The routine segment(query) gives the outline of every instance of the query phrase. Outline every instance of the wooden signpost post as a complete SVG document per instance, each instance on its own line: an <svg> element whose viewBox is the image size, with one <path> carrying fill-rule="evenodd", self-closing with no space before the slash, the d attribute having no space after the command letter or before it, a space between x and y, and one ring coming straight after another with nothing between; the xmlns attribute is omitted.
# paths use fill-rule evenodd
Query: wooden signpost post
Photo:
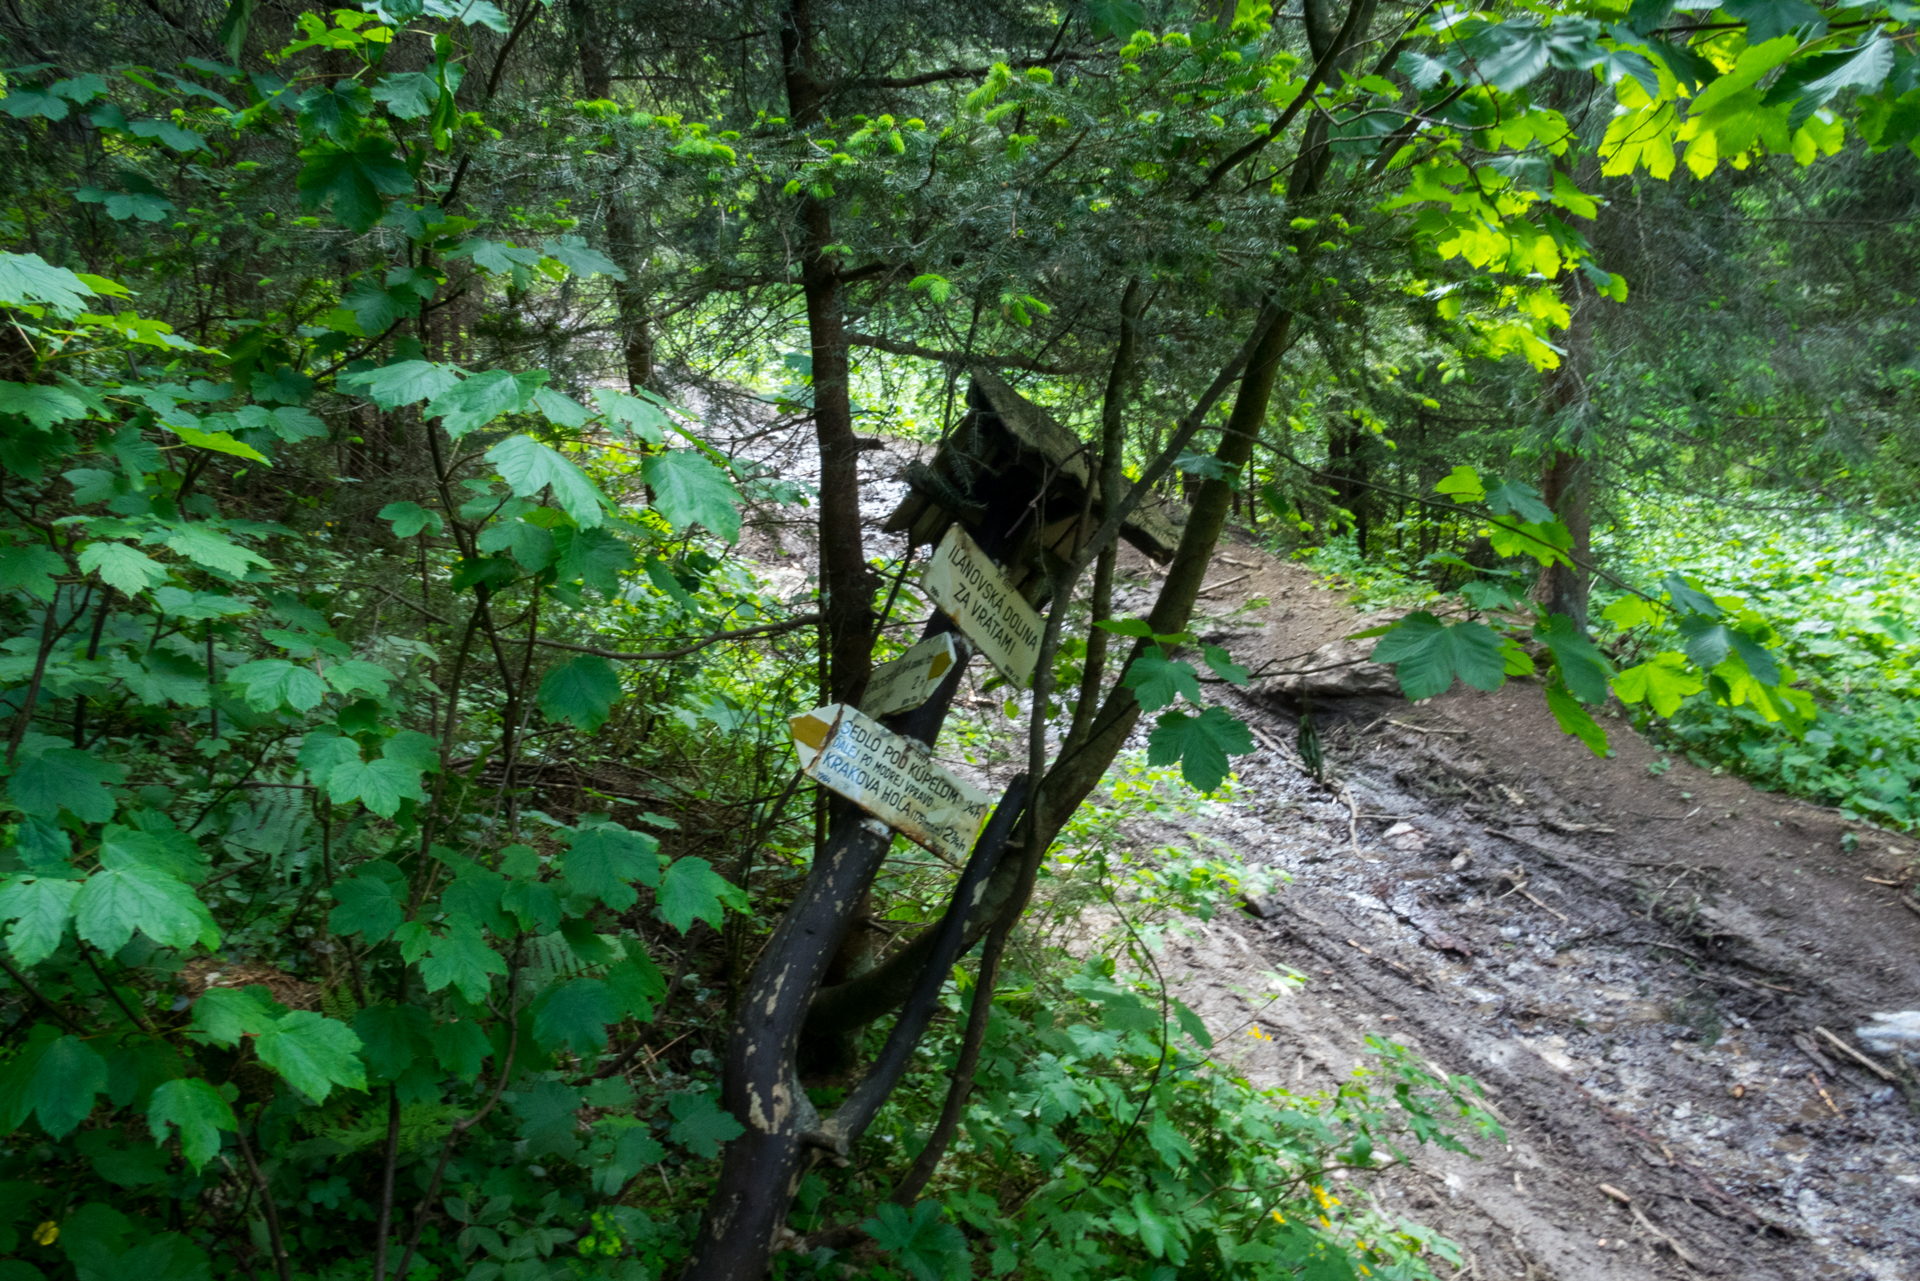
<svg viewBox="0 0 1920 1281"><path fill-rule="evenodd" d="M829 704L793 718L790 723L803 774L844 797L890 827L932 851L955 860L966 860L993 807L992 797L957 778L931 760L924 746L891 732L859 710L843 704Z"/></svg>

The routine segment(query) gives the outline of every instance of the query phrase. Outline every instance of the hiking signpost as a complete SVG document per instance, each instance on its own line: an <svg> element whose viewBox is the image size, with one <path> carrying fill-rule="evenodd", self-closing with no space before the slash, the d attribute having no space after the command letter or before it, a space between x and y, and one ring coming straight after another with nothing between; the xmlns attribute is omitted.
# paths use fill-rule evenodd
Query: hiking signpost
<svg viewBox="0 0 1920 1281"><path fill-rule="evenodd" d="M830 704L794 718L790 723L803 774L849 800L890 827L937 854L957 860L966 859L993 806L992 797L957 778L932 760L922 745L890 731L859 710L842 704Z"/></svg>

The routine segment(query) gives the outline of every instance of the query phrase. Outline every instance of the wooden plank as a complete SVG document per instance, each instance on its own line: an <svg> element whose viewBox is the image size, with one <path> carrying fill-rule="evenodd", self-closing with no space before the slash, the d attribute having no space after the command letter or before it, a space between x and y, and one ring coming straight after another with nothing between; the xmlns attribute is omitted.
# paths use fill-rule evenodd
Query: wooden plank
<svg viewBox="0 0 1920 1281"><path fill-rule="evenodd" d="M882 664L874 669L859 709L867 716L880 718L920 706L931 697L947 674L963 657L952 633L948 632L924 639L909 649L901 658Z"/></svg>

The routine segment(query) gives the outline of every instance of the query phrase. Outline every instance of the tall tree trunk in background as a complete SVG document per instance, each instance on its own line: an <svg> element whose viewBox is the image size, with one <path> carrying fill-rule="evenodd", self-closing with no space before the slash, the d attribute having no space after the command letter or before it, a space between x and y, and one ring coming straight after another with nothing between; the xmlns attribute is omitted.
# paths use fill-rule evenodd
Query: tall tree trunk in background
<svg viewBox="0 0 1920 1281"><path fill-rule="evenodd" d="M1553 564L1543 568L1535 584L1534 598L1551 613L1566 615L1582 628L1586 625L1592 560L1590 502L1594 439L1590 427L1589 396L1586 379L1592 361L1592 329L1598 297L1590 282L1576 269L1563 275L1559 291L1570 312L1570 325L1562 341L1564 352L1560 365L1548 374L1542 392L1542 415L1549 435L1542 453L1540 486L1542 498L1571 532L1573 566ZM1570 177L1584 187L1597 173L1591 152L1585 151ZM1592 229L1588 220L1571 218L1567 220L1585 234Z"/></svg>
<svg viewBox="0 0 1920 1281"><path fill-rule="evenodd" d="M857 702L869 676L876 618L871 604L877 582L865 559L858 470L860 448L853 429L850 399L850 366L840 283L835 262L826 251L833 242L832 215L823 201L808 193L802 202L802 287L808 317L815 430L820 459L819 529L822 606L828 661L825 701ZM818 118L823 94L814 69L814 33L809 0L792 0L783 19L781 39L791 126L805 129Z"/></svg>
<svg viewBox="0 0 1920 1281"><path fill-rule="evenodd" d="M632 391L651 386L654 378L654 339L646 303L637 222L624 193L616 187L608 193L604 220L611 257L626 275L613 284L626 376ZM606 58L607 40L592 0L567 0L568 19L577 45L583 96L590 100L611 98L611 72Z"/></svg>

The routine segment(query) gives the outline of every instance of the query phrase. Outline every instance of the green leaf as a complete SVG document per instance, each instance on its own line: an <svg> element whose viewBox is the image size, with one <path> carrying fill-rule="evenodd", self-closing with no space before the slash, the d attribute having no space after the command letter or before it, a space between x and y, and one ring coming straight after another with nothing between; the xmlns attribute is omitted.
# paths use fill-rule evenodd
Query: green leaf
<svg viewBox="0 0 1920 1281"><path fill-rule="evenodd" d="M0 252L0 302L11 304L45 304L61 315L73 315L85 309L87 297L96 294L96 289L70 270L48 264L37 254L19 254Z"/></svg>
<svg viewBox="0 0 1920 1281"><path fill-rule="evenodd" d="M587 245L583 238L568 235L545 242L544 251L547 256L561 263L574 273L581 276L604 275L623 282L627 277L626 272L605 255Z"/></svg>
<svg viewBox="0 0 1920 1281"><path fill-rule="evenodd" d="M1450 496L1458 503L1479 503L1485 500L1486 492L1476 470L1467 465L1456 465L1448 476L1435 485L1435 492Z"/></svg>
<svg viewBox="0 0 1920 1281"><path fill-rule="evenodd" d="M861 1225L883 1251L887 1252L916 1281L948 1281L952 1278L973 1275L968 1242L958 1229L943 1220L943 1206L938 1200L925 1200L908 1209L890 1201L877 1206L875 1216Z"/></svg>
<svg viewBox="0 0 1920 1281"><path fill-rule="evenodd" d="M1572 535L1563 522L1551 521L1542 523L1494 524L1489 532L1489 540L1495 552L1502 557L1527 555L1543 566L1556 563L1571 566Z"/></svg>
<svg viewBox="0 0 1920 1281"><path fill-rule="evenodd" d="M282 659L264 659L241 664L228 674L228 682L239 686L248 705L258 712L267 713L286 707L298 712L305 712L320 704L327 694L327 686L322 677L311 668Z"/></svg>
<svg viewBox="0 0 1920 1281"><path fill-rule="evenodd" d="M720 1110L716 1101L709 1093L675 1092L668 1095L669 1110L674 1119L669 1131L669 1137L703 1159L710 1159L718 1155L721 1144L744 1134L744 1127L730 1114Z"/></svg>
<svg viewBox="0 0 1920 1281"><path fill-rule="evenodd" d="M520 410L526 398L522 384L512 373L502 370L489 370L466 378L437 395L424 411L428 417L440 416L449 435L457 439L491 422L503 414Z"/></svg>
<svg viewBox="0 0 1920 1281"><path fill-rule="evenodd" d="M1724 661L1733 644L1733 632L1731 628L1711 617L1696 613L1685 615L1678 619L1676 625L1683 639L1683 646L1688 657L1701 669L1710 671Z"/></svg>
<svg viewBox="0 0 1920 1281"><path fill-rule="evenodd" d="M1671 717L1678 709L1683 699L1705 688L1703 679L1688 667L1686 657L1675 651L1656 655L1647 662L1620 671L1613 680L1613 688L1624 703L1635 704L1644 701L1660 716Z"/></svg>
<svg viewBox="0 0 1920 1281"><path fill-rule="evenodd" d="M389 669L379 664L357 659L337 659L325 667L324 678L327 684L342 694L362 692L384 698L390 684L398 679Z"/></svg>
<svg viewBox="0 0 1920 1281"><path fill-rule="evenodd" d="M434 78L422 72L408 72L390 73L372 88L371 95L374 100L384 104L389 112L400 119L411 120L427 115L440 97L440 87Z"/></svg>
<svg viewBox="0 0 1920 1281"><path fill-rule="evenodd" d="M424 1058L431 1053L432 1018L420 1005L379 1002L360 1010L354 1017L353 1031L363 1044L365 1061L375 1077L390 1081L399 1079L417 1058Z"/></svg>
<svg viewBox="0 0 1920 1281"><path fill-rule="evenodd" d="M330 798L339 805L358 800L370 811L384 818L391 818L399 810L401 802L407 798L423 803L427 798L420 786L420 770L398 761L384 758L369 762L355 760L342 762L328 775L325 786Z"/></svg>
<svg viewBox="0 0 1920 1281"><path fill-rule="evenodd" d="M1582 702L1596 704L1606 702L1611 669L1587 635L1565 615L1554 614L1533 629L1535 636L1545 642L1553 655L1567 688Z"/></svg>
<svg viewBox="0 0 1920 1281"><path fill-rule="evenodd" d="M349 146L322 144L298 153L305 164L295 180L301 206L311 213L331 201L334 217L351 232L364 233L377 223L385 211L381 196L410 193L414 184L404 165L394 157L390 143L380 135L366 135Z"/></svg>
<svg viewBox="0 0 1920 1281"><path fill-rule="evenodd" d="M369 944L384 941L404 920L406 887L403 882L391 882L378 876L364 875L336 881L331 889L337 904L330 913L328 919L329 928L338 935L362 934Z"/></svg>
<svg viewBox="0 0 1920 1281"><path fill-rule="evenodd" d="M208 149L204 137L195 131L176 125L172 121L163 119L145 119L132 122L126 126L126 131L136 137L155 139L177 152L187 154Z"/></svg>
<svg viewBox="0 0 1920 1281"><path fill-rule="evenodd" d="M516 246L509 242L476 238L465 241L449 254L450 258L468 257L480 268L493 274L512 274L516 268L528 268L537 265L541 256L538 251Z"/></svg>
<svg viewBox="0 0 1920 1281"><path fill-rule="evenodd" d="M435 1060L448 1072L463 1081L472 1082L492 1050L479 1023L471 1019L460 1019L434 1025L430 1035Z"/></svg>
<svg viewBox="0 0 1920 1281"><path fill-rule="evenodd" d="M0 413L21 415L41 431L47 431L57 424L84 416L87 407L77 398L59 387L42 384L23 384L0 380Z"/></svg>
<svg viewBox="0 0 1920 1281"><path fill-rule="evenodd" d="M263 1063L276 1070L291 1086L316 1102L324 1102L336 1085L362 1091L366 1090L365 1068L359 1056L363 1043L347 1025L312 1011L297 1010L281 1016L254 1040L255 1053Z"/></svg>
<svg viewBox="0 0 1920 1281"><path fill-rule="evenodd" d="M591 655L580 655L549 672L537 692L540 711L551 720L568 722L587 733L596 730L609 719L612 703L620 694L619 680L612 666L606 659Z"/></svg>
<svg viewBox="0 0 1920 1281"><path fill-rule="evenodd" d="M1113 634L1139 638L1150 638L1154 635L1149 624L1145 620L1137 618L1129 618L1124 620L1102 619L1092 625Z"/></svg>
<svg viewBox="0 0 1920 1281"><path fill-rule="evenodd" d="M546 387L541 387L533 393L532 405L557 426L568 429L575 429L585 426L590 417L588 410L576 401L561 393Z"/></svg>
<svg viewBox="0 0 1920 1281"><path fill-rule="evenodd" d="M1560 685L1556 684L1548 687L1546 695L1549 708L1563 731L1579 739L1597 756L1605 756L1608 750L1608 740L1605 732L1579 702Z"/></svg>
<svg viewBox="0 0 1920 1281"><path fill-rule="evenodd" d="M655 1003L665 994L666 978L643 950L638 938L629 938L623 943L628 955L610 966L605 979L623 1011L642 1021L652 1021Z"/></svg>
<svg viewBox="0 0 1920 1281"><path fill-rule="evenodd" d="M486 998L491 986L490 976L507 972L506 965L497 952L487 946L478 928L455 921L446 936L433 939L419 970L428 992L434 992L453 984L470 1004L481 1004Z"/></svg>
<svg viewBox="0 0 1920 1281"><path fill-rule="evenodd" d="M1721 7L1737 20L1747 23L1746 37L1750 47L1760 45L1801 28L1806 28L1813 35L1824 33L1827 28L1826 20L1819 10L1801 0L1721 0Z"/></svg>
<svg viewBox="0 0 1920 1281"><path fill-rule="evenodd" d="M1227 650L1221 647L1209 645L1203 647L1203 655L1208 666L1219 679L1236 686L1244 686L1249 682L1250 672L1247 668L1233 663Z"/></svg>
<svg viewBox="0 0 1920 1281"><path fill-rule="evenodd" d="M472 588L485 588L491 591L498 591L512 584L519 577L514 562L509 556L485 556L460 559L450 581L450 588L456 593Z"/></svg>
<svg viewBox="0 0 1920 1281"><path fill-rule="evenodd" d="M607 1043L606 1024L620 1019L619 1003L605 982L589 978L576 978L550 988L533 1005L533 1034L536 1044L546 1051L563 1044L576 1054L584 1056L604 1051Z"/></svg>
<svg viewBox="0 0 1920 1281"><path fill-rule="evenodd" d="M580 468L556 450L525 435L515 435L502 441L487 452L486 457L517 496L532 497L551 485L557 503L584 529L602 524L605 498Z"/></svg>
<svg viewBox="0 0 1920 1281"><path fill-rule="evenodd" d="M530 573L545 569L554 559L554 538L551 531L521 519L494 522L484 530L477 541L478 549L487 552L509 551L515 562ZM538 510L551 513L551 509L543 508Z"/></svg>
<svg viewBox="0 0 1920 1281"><path fill-rule="evenodd" d="M74 900L76 930L80 937L110 955L124 946L136 928L161 946L184 949L209 936L217 943L218 933L207 911L189 885L157 869L138 865L97 870L84 884Z"/></svg>
<svg viewBox="0 0 1920 1281"><path fill-rule="evenodd" d="M1531 486L1520 482L1501 481L1486 491L1486 504L1495 514L1516 516L1524 522L1543 524L1554 520L1554 513L1541 499L1538 491Z"/></svg>
<svg viewBox="0 0 1920 1281"><path fill-rule="evenodd" d="M1771 652L1745 630L1733 629L1729 638L1733 648L1754 678L1763 685L1776 686L1782 682L1783 675Z"/></svg>
<svg viewBox="0 0 1920 1281"><path fill-rule="evenodd" d="M658 906L662 920L684 935L695 919L704 920L717 929L723 925L723 901L739 901L738 890L713 870L708 860L696 857L684 857L673 862L664 873L657 894Z"/></svg>
<svg viewBox="0 0 1920 1281"><path fill-rule="evenodd" d="M517 1090L510 1106L522 1122L521 1135L525 1142L524 1155L529 1159L550 1153L570 1161L578 1155L580 1145L577 1137L578 1111L583 1101L581 1090L553 1080L548 1080Z"/></svg>
<svg viewBox="0 0 1920 1281"><path fill-rule="evenodd" d="M168 548L202 566L235 578L245 575L252 566L271 568L271 562L200 522L176 527L164 541Z"/></svg>
<svg viewBox="0 0 1920 1281"><path fill-rule="evenodd" d="M632 571L638 563L632 548L622 539L604 528L577 530L563 526L552 530L557 557L555 565L558 581L563 583L578 581L598 591L611 601L621 590L620 575Z"/></svg>
<svg viewBox="0 0 1920 1281"><path fill-rule="evenodd" d="M427 773L441 773L440 743L431 736L419 731L402 729L396 732L382 747L382 758L402 763L412 769Z"/></svg>
<svg viewBox="0 0 1920 1281"><path fill-rule="evenodd" d="M1213 1048L1213 1039L1203 1020L1186 1004L1178 1000L1171 1002L1177 1022L1182 1029L1203 1051Z"/></svg>
<svg viewBox="0 0 1920 1281"><path fill-rule="evenodd" d="M197 1039L219 1046L234 1046L244 1037L257 1035L267 1030L283 1010L263 985L252 985L242 989L211 987L193 1002L192 1023Z"/></svg>
<svg viewBox="0 0 1920 1281"><path fill-rule="evenodd" d="M652 888L661 884L657 840L651 835L608 825L568 834L569 852L562 857L561 868L573 892L597 897L617 913L636 903L638 895L629 883L636 880Z"/></svg>
<svg viewBox="0 0 1920 1281"><path fill-rule="evenodd" d="M1443 625L1433 614L1420 610L1390 627L1377 643L1371 655L1373 662L1396 664L1396 674L1407 699L1418 701L1450 690L1456 676L1480 690L1496 689L1504 682L1505 665L1500 638L1483 624L1472 622Z"/></svg>
<svg viewBox="0 0 1920 1281"><path fill-rule="evenodd" d="M76 880L14 876L0 883L0 920L13 922L7 933L7 947L21 966L32 967L56 951L72 916L72 904L82 884Z"/></svg>
<svg viewBox="0 0 1920 1281"><path fill-rule="evenodd" d="M58 1141L71 1132L92 1112L95 1096L106 1091L108 1083L107 1063L82 1039L69 1035L52 1042L40 1055L26 1087L25 1096L27 1103L48 1135Z"/></svg>
<svg viewBox="0 0 1920 1281"><path fill-rule="evenodd" d="M391 409L438 397L460 383L460 376L454 367L423 360L408 360L343 376L338 381L345 386L359 386L381 409Z"/></svg>
<svg viewBox="0 0 1920 1281"><path fill-rule="evenodd" d="M108 868L148 867L191 884L204 880L209 870L208 858L190 836L168 826L149 831L111 823L103 829L98 854L101 865ZM137 812L136 816L152 823L166 824L170 821L148 812Z"/></svg>
<svg viewBox="0 0 1920 1281"><path fill-rule="evenodd" d="M1150 765L1180 764L1183 779L1201 793L1212 793L1225 779L1229 771L1228 756L1246 754L1255 749L1250 729L1221 706L1212 706L1196 717L1177 710L1162 713L1148 739Z"/></svg>
<svg viewBox="0 0 1920 1281"><path fill-rule="evenodd" d="M184 1160L196 1173L220 1152L222 1131L237 1131L238 1125L230 1106L213 1085L202 1078L177 1078L163 1083L154 1090L147 1112L149 1130L155 1142L165 1143L168 1125L178 1129Z"/></svg>
<svg viewBox="0 0 1920 1281"><path fill-rule="evenodd" d="M642 478L653 491L655 507L677 532L697 523L730 544L738 538L741 520L738 508L739 494L728 476L694 449L683 449L650 455L642 462Z"/></svg>
<svg viewBox="0 0 1920 1281"><path fill-rule="evenodd" d="M1182 695L1197 706L1201 700L1197 669L1183 660L1169 660L1164 649L1154 646L1140 653L1129 666L1121 685L1134 690L1141 707L1145 712L1153 712L1165 707Z"/></svg>
<svg viewBox="0 0 1920 1281"><path fill-rule="evenodd" d="M395 502L387 505L379 511L378 517L392 522L394 536L401 538L411 537L425 531L431 536L438 536L444 531L444 524L439 514L428 510L413 502Z"/></svg>
<svg viewBox="0 0 1920 1281"><path fill-rule="evenodd" d="M1797 130L1820 108L1844 89L1874 90L1883 85L1895 65L1895 43L1877 30L1859 46L1815 55L1790 64L1768 90L1761 104L1767 107L1789 104L1788 127Z"/></svg>
<svg viewBox="0 0 1920 1281"><path fill-rule="evenodd" d="M596 407L623 435L629 431L647 443L656 445L664 443L664 428L671 425L671 421L657 402L649 396L638 396L603 388L593 392Z"/></svg>
<svg viewBox="0 0 1920 1281"><path fill-rule="evenodd" d="M46 546L40 544L16 545L0 547L0 590L19 590L46 602L52 602L56 588L53 576L66 573L66 565L59 555Z"/></svg>
<svg viewBox="0 0 1920 1281"><path fill-rule="evenodd" d="M25 814L54 820L62 809L89 823L105 822L113 816L117 804L103 783L118 783L126 774L123 766L100 760L83 750L60 748L21 756L7 785L9 799Z"/></svg>
<svg viewBox="0 0 1920 1281"><path fill-rule="evenodd" d="M102 541L89 544L78 553L78 565L83 573L97 573L101 581L130 598L167 579L167 569L135 548L119 542Z"/></svg>

